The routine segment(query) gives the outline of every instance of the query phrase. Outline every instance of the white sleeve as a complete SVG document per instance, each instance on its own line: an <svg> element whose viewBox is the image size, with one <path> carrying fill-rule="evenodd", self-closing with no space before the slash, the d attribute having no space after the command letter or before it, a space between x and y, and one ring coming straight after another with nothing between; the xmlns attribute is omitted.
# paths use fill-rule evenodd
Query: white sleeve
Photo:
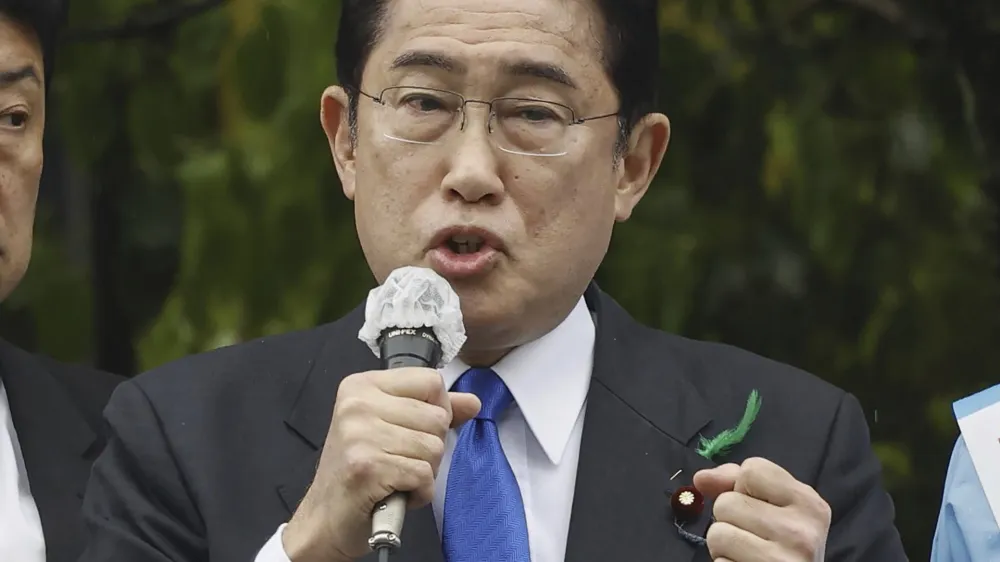
<svg viewBox="0 0 1000 562"><path fill-rule="evenodd" d="M283 532L287 524L282 524L262 548L255 557L254 562L291 562L283 548L282 537Z"/></svg>

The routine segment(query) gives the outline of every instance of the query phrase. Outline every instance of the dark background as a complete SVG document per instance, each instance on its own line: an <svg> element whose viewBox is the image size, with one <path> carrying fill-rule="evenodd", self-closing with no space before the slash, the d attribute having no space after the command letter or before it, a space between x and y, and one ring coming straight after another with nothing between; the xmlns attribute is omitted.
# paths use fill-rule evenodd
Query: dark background
<svg viewBox="0 0 1000 562"><path fill-rule="evenodd" d="M947 461L957 432L951 401L1000 381L1000 270L997 208L1000 194L1000 4L992 0L933 1L860 0L662 0L662 110L673 119L673 139L661 172L631 222L620 227L598 281L640 320L691 337L724 341L804 368L856 394L867 410L872 436L898 509L898 524L912 560L927 560ZM0 333L18 345L130 375L174 358L255 337L329 322L361 301L373 284L357 243L351 207L340 191L318 117L320 93L334 78L333 46L339 8L337 0L162 0L75 0L54 88L34 259L29 275L0 312Z"/></svg>

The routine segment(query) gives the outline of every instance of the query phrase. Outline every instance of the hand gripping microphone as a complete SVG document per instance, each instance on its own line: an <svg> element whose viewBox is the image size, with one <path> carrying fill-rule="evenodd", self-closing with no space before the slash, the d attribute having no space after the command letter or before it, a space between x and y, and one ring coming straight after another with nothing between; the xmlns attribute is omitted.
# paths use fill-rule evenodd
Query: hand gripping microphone
<svg viewBox="0 0 1000 562"><path fill-rule="evenodd" d="M413 367L439 368L454 359L466 339L459 298L447 281L432 270L414 267L403 267L392 272L384 284L370 291L366 306L366 320L358 335L381 360L382 369ZM389 554L401 546L400 536L406 511L407 498L405 493L395 492L374 507L372 518L372 534L368 545L379 554L379 560L386 561Z"/></svg>

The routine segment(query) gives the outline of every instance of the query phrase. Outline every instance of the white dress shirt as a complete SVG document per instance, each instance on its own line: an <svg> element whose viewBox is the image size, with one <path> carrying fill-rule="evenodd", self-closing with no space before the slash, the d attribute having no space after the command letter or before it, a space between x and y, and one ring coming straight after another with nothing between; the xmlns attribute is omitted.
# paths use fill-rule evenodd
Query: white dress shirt
<svg viewBox="0 0 1000 562"><path fill-rule="evenodd" d="M28 479L19 443L11 415L5 387L0 383L0 559L21 562L45 562L45 544L40 518L29 487Z"/></svg>
<svg viewBox="0 0 1000 562"><path fill-rule="evenodd" d="M519 486L525 510L532 562L564 562L582 433L586 398L591 378L595 327L585 302L582 297L567 318L550 333L512 351L492 368L512 392L514 403L498 422L500 442ZM447 478L458 430L451 430L447 436L445 451L436 481L433 509L440 535L447 482ZM281 544L282 525L257 555L255 562L290 562ZM469 367L457 359L440 370L445 383L449 389Z"/></svg>

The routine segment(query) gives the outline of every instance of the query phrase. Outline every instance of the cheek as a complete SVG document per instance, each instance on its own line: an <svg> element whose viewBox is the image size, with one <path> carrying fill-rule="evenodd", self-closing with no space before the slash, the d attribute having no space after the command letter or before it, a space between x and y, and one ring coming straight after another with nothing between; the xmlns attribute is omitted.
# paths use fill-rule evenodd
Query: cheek
<svg viewBox="0 0 1000 562"><path fill-rule="evenodd" d="M35 154L22 154L14 156L7 154L0 156L0 211L9 237L22 237L26 231L30 234L37 198L42 166L41 158Z"/></svg>
<svg viewBox="0 0 1000 562"><path fill-rule="evenodd" d="M435 178L430 159L411 153L412 151L400 151L398 146L387 147L377 146L358 157L357 170L356 203L373 218L382 218L392 222L378 227L397 228L402 218L408 215L427 196L427 192L440 184L440 178Z"/></svg>
<svg viewBox="0 0 1000 562"><path fill-rule="evenodd" d="M0 196L0 213L2 213L4 226L8 237L14 239L20 239L31 234L38 192L37 187L37 182L12 181L8 178L0 178L3 186L3 192Z"/></svg>
<svg viewBox="0 0 1000 562"><path fill-rule="evenodd" d="M601 164L590 160L570 163L555 170L549 170L542 181L524 181L532 174L516 175L512 192L521 193L519 206L529 236L536 239L573 237L573 239L590 239L601 234L601 226L606 216L614 216L614 193L609 162L606 170L599 169ZM564 239L563 244L573 242Z"/></svg>
<svg viewBox="0 0 1000 562"><path fill-rule="evenodd" d="M376 146L358 154L356 165L356 185L354 202L356 223L359 239L367 260L376 277L381 281L395 268L418 257L423 241L419 238L414 220L415 212L426 201L428 192L441 183L439 178L436 184L434 174L428 159L401 152L398 147L384 147Z"/></svg>

